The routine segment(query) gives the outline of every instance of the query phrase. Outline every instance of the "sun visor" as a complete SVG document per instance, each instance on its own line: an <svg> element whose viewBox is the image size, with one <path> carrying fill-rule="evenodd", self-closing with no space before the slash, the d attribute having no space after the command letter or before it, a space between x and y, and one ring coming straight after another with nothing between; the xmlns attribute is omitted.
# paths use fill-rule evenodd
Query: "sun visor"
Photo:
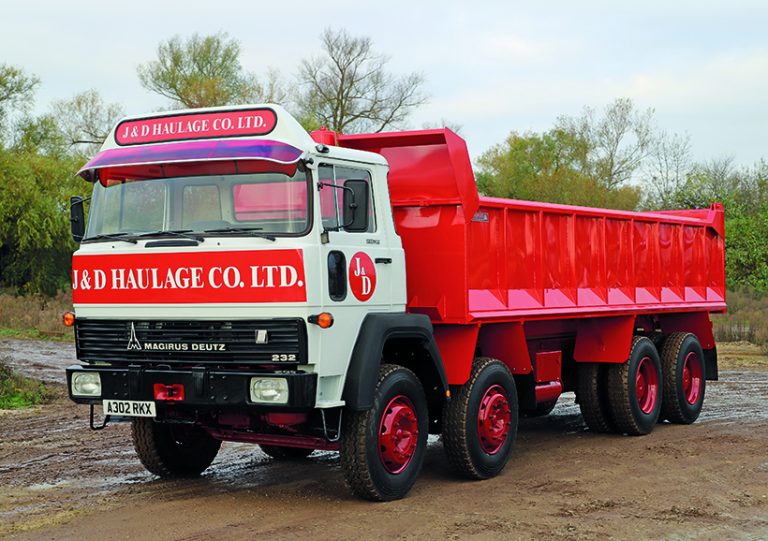
<svg viewBox="0 0 768 541"><path fill-rule="evenodd" d="M149 165L178 164L193 162L208 162L232 160L259 160L284 165L297 164L303 154L302 150L282 142L267 140L252 140L232 139L228 140L189 141L108 149L97 154L76 173L90 183L96 179L95 171L100 169Z"/></svg>

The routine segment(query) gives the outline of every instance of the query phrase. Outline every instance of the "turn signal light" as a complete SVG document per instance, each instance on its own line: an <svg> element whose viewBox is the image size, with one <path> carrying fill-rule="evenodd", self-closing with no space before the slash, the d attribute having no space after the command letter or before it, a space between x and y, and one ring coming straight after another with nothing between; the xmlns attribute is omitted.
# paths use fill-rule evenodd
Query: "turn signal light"
<svg viewBox="0 0 768 541"><path fill-rule="evenodd" d="M62 319L63 325L67 327L71 327L74 325L75 321L75 314L69 311L67 311L62 315Z"/></svg>
<svg viewBox="0 0 768 541"><path fill-rule="evenodd" d="M322 328L329 328L333 325L334 321L333 317L330 313L326 312L321 313L316 315L310 315L308 318L308 322L317 325Z"/></svg>

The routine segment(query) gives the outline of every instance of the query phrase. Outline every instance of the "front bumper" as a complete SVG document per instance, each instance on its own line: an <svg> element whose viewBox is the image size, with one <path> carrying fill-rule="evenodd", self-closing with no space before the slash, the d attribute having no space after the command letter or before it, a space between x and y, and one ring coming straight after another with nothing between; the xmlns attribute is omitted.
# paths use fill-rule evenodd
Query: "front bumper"
<svg viewBox="0 0 768 541"><path fill-rule="evenodd" d="M70 399L81 404L100 404L106 399L145 401L155 400L154 384L175 385L184 385L184 401L174 402L177 406L189 407L201 410L236 408L246 408L253 411L302 410L314 408L317 385L317 374L298 371L267 372L202 368L169 369L136 367L119 367L74 365L67 368L67 385ZM285 378L288 382L289 393L287 404L273 404L255 403L250 400L250 378L255 377L265 377L270 376ZM79 371L98 372L101 380L101 396L86 397L72 395L72 375Z"/></svg>

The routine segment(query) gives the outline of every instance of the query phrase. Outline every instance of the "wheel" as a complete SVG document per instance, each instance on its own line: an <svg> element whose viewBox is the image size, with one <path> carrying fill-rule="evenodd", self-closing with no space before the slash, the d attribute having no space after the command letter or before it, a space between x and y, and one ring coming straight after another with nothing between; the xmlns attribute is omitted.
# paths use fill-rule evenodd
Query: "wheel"
<svg viewBox="0 0 768 541"><path fill-rule="evenodd" d="M557 403L557 399L554 400L537 404L535 408L521 411L522 416L530 418L539 417L545 416L551 413L555 407Z"/></svg>
<svg viewBox="0 0 768 541"><path fill-rule="evenodd" d="M662 415L672 423L683 424L691 424L697 419L702 409L705 392L706 378L703 351L699 342L695 335L690 333L673 333L667 337L662 348L661 359L664 385L663 386Z"/></svg>
<svg viewBox="0 0 768 541"><path fill-rule="evenodd" d="M314 451L314 449L289 447L274 445L265 445L263 443L260 447L263 452L275 460L285 460L283 461L300 460L306 458Z"/></svg>
<svg viewBox="0 0 768 541"><path fill-rule="evenodd" d="M342 468L347 483L354 494L366 499L380 501L396 500L405 496L413 485L422 467L426 448L429 423L427 403L423 388L413 372L400 366L384 364L380 369L372 409L363 412L345 411L340 451Z"/></svg>
<svg viewBox="0 0 768 541"><path fill-rule="evenodd" d="M161 477L179 477L199 475L214 461L222 442L213 438L200 427L192 425L169 424L159 423L150 418L134 418L132 424L132 438L136 452L145 468L152 473Z"/></svg>
<svg viewBox="0 0 768 541"><path fill-rule="evenodd" d="M579 365L578 378L576 394L581 412L587 427L592 431L598 433L607 433L616 431L615 425L610 416L610 407L608 403L606 384L606 365L602 363L584 363Z"/></svg>
<svg viewBox="0 0 768 541"><path fill-rule="evenodd" d="M646 337L635 336L633 340L628 361L621 364L608 365L608 402L610 406L611 417L615 424L618 432L634 435L642 435L650 433L656 425L661 409L663 381L660 358L652 341Z"/></svg>
<svg viewBox="0 0 768 541"><path fill-rule="evenodd" d="M508 462L516 436L518 421L518 403L515 382L507 366L498 360L490 358L476 358L469 379L443 410L443 444L450 464L457 473L472 479L485 479L498 475Z"/></svg>

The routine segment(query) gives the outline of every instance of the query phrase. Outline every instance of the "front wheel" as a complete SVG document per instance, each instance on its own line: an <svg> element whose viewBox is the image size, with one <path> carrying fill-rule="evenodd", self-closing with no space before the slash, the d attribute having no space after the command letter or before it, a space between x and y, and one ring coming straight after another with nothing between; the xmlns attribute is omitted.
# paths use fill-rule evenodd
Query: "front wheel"
<svg viewBox="0 0 768 541"><path fill-rule="evenodd" d="M215 458L221 446L221 441L214 439L200 427L193 425L159 423L150 418L135 418L132 422L132 438L137 455L146 469L156 475L167 478L174 477L196 476L208 468Z"/></svg>
<svg viewBox="0 0 768 541"><path fill-rule="evenodd" d="M384 501L396 500L405 496L414 484L423 464L426 447L429 423L426 397L419 381L412 371L397 365L382 365L374 396L373 407L367 411L347 411L344 418L340 452L342 467L347 484L356 495L369 500Z"/></svg>
<svg viewBox="0 0 768 541"><path fill-rule="evenodd" d="M518 401L514 380L508 368L499 360L482 357L474 361L470 378L445 407L443 419L443 444L450 464L457 473L472 479L486 479L499 474L509 460L516 435L518 422Z"/></svg>

